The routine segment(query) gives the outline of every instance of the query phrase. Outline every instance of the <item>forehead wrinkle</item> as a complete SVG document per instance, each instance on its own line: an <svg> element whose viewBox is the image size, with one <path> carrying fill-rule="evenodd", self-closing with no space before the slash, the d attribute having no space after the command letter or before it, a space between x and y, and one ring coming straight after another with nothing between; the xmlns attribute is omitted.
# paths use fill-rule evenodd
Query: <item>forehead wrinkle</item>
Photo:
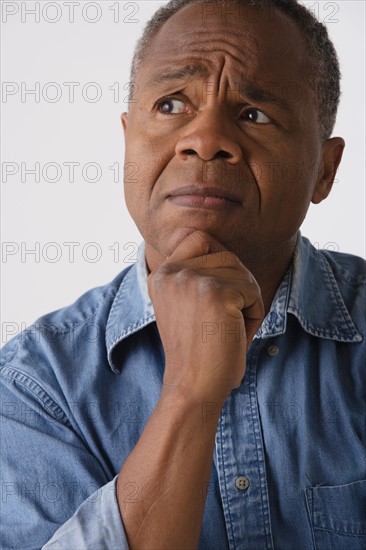
<svg viewBox="0 0 366 550"><path fill-rule="evenodd" d="M149 89L158 87L162 84L172 81L188 79L196 75L208 78L212 72L206 66L198 63L194 64L190 63L183 67L165 71L152 77L148 82L145 87L145 89Z"/></svg>
<svg viewBox="0 0 366 550"><path fill-rule="evenodd" d="M236 59L240 59L244 50L246 55L249 54L258 59L260 52L258 42L254 36L244 37L242 33L231 32L231 37L228 39L226 35L220 36L220 32L209 31L198 35L195 33L184 34L184 53L192 47L192 50L199 51L201 46L205 46L201 49L211 54L223 51ZM190 43L187 39L187 36L190 34L195 38ZM171 44L169 47L169 52L174 48L175 44ZM235 41L230 39L230 38L238 38L239 43L235 43ZM181 51L182 46L179 44L175 47L180 51ZM232 52L235 51L239 52L239 57ZM209 50L206 49L207 44L209 44Z"/></svg>
<svg viewBox="0 0 366 550"><path fill-rule="evenodd" d="M191 31L183 35L194 37L190 44L185 42L184 49L179 43L168 40L159 50L161 73L156 72L148 81L144 89L146 90L158 88L162 85L179 81L180 86L186 83L195 77L208 82L216 83L215 87L220 95L226 89L234 89L243 100L271 104L287 112L292 112L291 105L284 98L273 93L266 84L271 85L271 78L268 74L268 82L258 83L256 76L260 66L259 46L255 39L254 48L248 48L244 50L246 41L253 46L252 33L249 33L249 40L234 31L232 36L228 38L219 36L213 31L208 31L197 37L197 33ZM235 82L233 82L230 65L234 65ZM240 38L240 44L235 42L235 36ZM213 35L213 40L208 40L209 35ZM150 50L150 55L154 57L154 52Z"/></svg>
<svg viewBox="0 0 366 550"><path fill-rule="evenodd" d="M220 66L222 61L221 72L225 64L225 60L228 56L235 64L244 69L248 67L248 63L244 60L242 55L239 57L231 51L223 49L223 41L218 41L218 48L214 48L210 51L203 51L206 55L205 59L202 59L202 49L192 49L189 53L185 51L183 56L180 48L179 52L182 56L182 60L175 60L175 68L169 69L168 61L162 60L161 64L163 68L166 63L167 69L151 77L145 86L145 90L157 88L161 85L170 82L181 80L188 80L195 76L203 78L209 78L215 70L214 66L220 56ZM167 54L168 59L175 56L175 52L170 49L165 50L160 50L161 55ZM246 54L250 58L251 52L255 58L254 52L247 50ZM182 61L186 63L183 67L176 67ZM195 61L187 63L187 58L195 59ZM231 45L229 41L227 44Z"/></svg>
<svg viewBox="0 0 366 550"><path fill-rule="evenodd" d="M255 34L250 30L244 33L243 30L237 31L229 26L223 30L221 26L216 29L211 28L197 31L187 31L179 35L170 34L171 39L175 40L177 36L181 36L184 40L185 43L189 42L196 43L200 40L204 40L206 36L210 42L212 36L221 41L226 42L228 41L227 32L230 31L230 38L236 38L240 40L255 40L256 42Z"/></svg>

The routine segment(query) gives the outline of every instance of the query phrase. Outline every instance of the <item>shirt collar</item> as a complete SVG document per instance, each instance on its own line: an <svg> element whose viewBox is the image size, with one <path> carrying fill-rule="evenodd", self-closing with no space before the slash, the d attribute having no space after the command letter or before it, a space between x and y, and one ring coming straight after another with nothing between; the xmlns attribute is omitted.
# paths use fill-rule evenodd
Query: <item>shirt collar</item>
<svg viewBox="0 0 366 550"><path fill-rule="evenodd" d="M287 313L293 314L307 333L317 337L343 342L359 342L363 340L356 328L344 303L332 270L325 256L311 245L308 239L301 236L299 232L292 262L276 292L270 309L255 337L256 338L269 338L286 333ZM106 345L110 367L117 375L120 371L113 357L116 347L127 337L155 321L153 306L148 293L147 281L148 273L145 257L145 240L138 247L137 262L129 268L119 287L111 308L106 327ZM323 289L314 300L314 289Z"/></svg>
<svg viewBox="0 0 366 550"><path fill-rule="evenodd" d="M292 264L292 282L287 309L288 313L295 315L304 330L314 336L335 341L353 343L360 342L364 339L357 330L343 299L333 271L325 253L321 250L317 250L308 239L299 236Z"/></svg>
<svg viewBox="0 0 366 550"><path fill-rule="evenodd" d="M117 374L121 371L113 359L113 353L117 345L126 338L132 334L140 330L155 320L155 316L152 303L149 297L147 283L148 271L145 256L145 240L138 246L137 258L137 262L129 268L119 287L113 302L109 315L106 328L106 345L110 367Z"/></svg>

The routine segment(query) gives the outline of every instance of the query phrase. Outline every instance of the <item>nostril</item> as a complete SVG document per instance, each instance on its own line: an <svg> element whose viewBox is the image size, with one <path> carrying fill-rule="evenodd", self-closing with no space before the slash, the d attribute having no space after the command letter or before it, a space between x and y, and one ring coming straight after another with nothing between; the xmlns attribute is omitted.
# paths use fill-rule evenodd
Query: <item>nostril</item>
<svg viewBox="0 0 366 550"><path fill-rule="evenodd" d="M217 153L216 153L215 157L220 158L231 158L232 156L229 152L222 150L221 150Z"/></svg>
<svg viewBox="0 0 366 550"><path fill-rule="evenodd" d="M195 153L197 152L192 149L188 149L183 152L186 154L190 155L197 154Z"/></svg>

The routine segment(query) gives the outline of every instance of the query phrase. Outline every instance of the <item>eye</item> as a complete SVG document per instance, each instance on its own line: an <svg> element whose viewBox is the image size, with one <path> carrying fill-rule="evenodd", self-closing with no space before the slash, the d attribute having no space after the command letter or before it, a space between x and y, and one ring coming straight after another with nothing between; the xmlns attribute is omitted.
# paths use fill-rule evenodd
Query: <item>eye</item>
<svg viewBox="0 0 366 550"><path fill-rule="evenodd" d="M256 124L267 124L272 122L272 120L266 115L261 111L255 108L247 108L242 115L243 119Z"/></svg>
<svg viewBox="0 0 366 550"><path fill-rule="evenodd" d="M159 101L157 104L157 108L160 113L167 114L179 114L185 112L186 107L185 103L181 100L173 98L163 98L165 99Z"/></svg>

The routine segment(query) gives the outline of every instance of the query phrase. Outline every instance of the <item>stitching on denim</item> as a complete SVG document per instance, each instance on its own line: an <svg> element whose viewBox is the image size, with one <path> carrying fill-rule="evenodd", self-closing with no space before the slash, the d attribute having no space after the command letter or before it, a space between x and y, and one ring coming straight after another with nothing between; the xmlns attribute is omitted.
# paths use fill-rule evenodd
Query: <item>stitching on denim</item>
<svg viewBox="0 0 366 550"><path fill-rule="evenodd" d="M262 511L264 518L265 530L266 534L265 537L267 549L272 550L274 546L271 525L271 520L269 496L268 492L267 475L264 453L264 446L261 428L260 416L258 403L257 388L257 374L258 370L257 368L259 353L258 345L256 351L255 348L251 361L255 360L255 369L253 372L253 380L254 384L253 401L256 414L257 424L257 438L255 427L254 428L254 434L256 441L256 445L258 464L262 464L263 476L259 470L259 477L261 481L260 493L261 495ZM260 458L258 449L260 444L261 451L261 460ZM268 537L271 541L271 545L267 545ZM263 499L263 491L265 494L266 503ZM264 491L262 488L262 481L264 486Z"/></svg>
<svg viewBox="0 0 366 550"><path fill-rule="evenodd" d="M12 361L11 360L16 354L18 350L19 346L19 341L17 341L15 346L14 350L10 350L8 354L7 355L3 355L3 353L1 353L0 360L0 366L5 366L8 361Z"/></svg>
<svg viewBox="0 0 366 550"><path fill-rule="evenodd" d="M315 533L314 534L313 522L312 518L314 517L313 502L313 497L312 493L311 488L305 488L304 491L305 500L305 504L307 512L310 528L311 533L313 542L314 548L316 548Z"/></svg>
<svg viewBox="0 0 366 550"><path fill-rule="evenodd" d="M24 388L36 397L39 402L41 403L45 410L49 412L55 420L60 421L68 427L70 428L72 427L64 411L56 404L45 390L31 377L21 371L16 370L11 367L1 367L0 372L4 377L18 384ZM44 394L48 400L52 403L54 410L44 401L40 394ZM27 384L27 380L28 381L33 384L39 390L39 394ZM24 375L24 380L18 379Z"/></svg>
<svg viewBox="0 0 366 550"><path fill-rule="evenodd" d="M349 287L356 288L366 286L366 276L359 274L357 275L351 271L347 269L342 265L336 262L336 257L333 257L333 254L330 254L329 251L323 250L322 253L326 258L329 264L332 264L334 271L338 272L342 278L342 281L346 283ZM335 251L334 254L338 254Z"/></svg>
<svg viewBox="0 0 366 550"><path fill-rule="evenodd" d="M259 425L259 416L257 407L256 390L256 368L258 357L259 350L258 351L258 346L256 351L254 348L250 363L251 364L246 366L248 367L252 366L253 368L249 370L250 375L249 394L252 414L251 419L254 440L256 444L255 446L256 450L256 455L258 467L258 475L260 482L260 494L262 513L263 517L265 517L263 496L262 485L262 477L260 471L259 465L261 461L259 454L258 443L260 443L257 436L255 422L255 412L257 413L256 420ZM252 388L252 382L254 387L254 391ZM267 540L267 536L265 536L266 542ZM260 432L260 426L258 432ZM267 543L266 546L268 548Z"/></svg>
<svg viewBox="0 0 366 550"><path fill-rule="evenodd" d="M327 276L329 282L332 288L335 298L336 298L338 307L342 315L344 323L346 324L349 335L350 337L354 330L354 326L349 314L347 310L337 284L331 267L324 256L322 256L322 261L325 269L324 270ZM348 319L345 313L345 309L347 313ZM349 323L351 319L351 324Z"/></svg>
<svg viewBox="0 0 366 550"><path fill-rule="evenodd" d="M116 310L125 294L125 288L127 284L128 282L128 275L130 275L132 268L137 264L132 264L134 265L129 266L126 268L125 275L122 280L116 292L114 301L110 310L108 318L107 325L108 326L110 318L114 315L115 310ZM127 283L126 282L127 279Z"/></svg>
<svg viewBox="0 0 366 550"><path fill-rule="evenodd" d="M236 546L235 540L235 536L233 522L228 494L229 494L228 488L227 477L227 472L228 468L227 468L225 460L224 441L224 436L223 434L224 430L225 414L226 416L225 409L225 404L223 409L222 409L220 421L220 433L221 445L220 443L222 457L223 471L223 477L225 492L224 498L226 503L226 507L231 534L230 538L232 541L234 546L234 550Z"/></svg>
<svg viewBox="0 0 366 550"><path fill-rule="evenodd" d="M353 537L366 538L366 534L357 534L342 532L325 528L318 527L314 526L314 530L321 531L323 531L339 535L340 536Z"/></svg>
<svg viewBox="0 0 366 550"><path fill-rule="evenodd" d="M366 483L366 479L360 479L362 480L357 480L352 482L340 485L319 485L315 487L311 487L314 488L318 491L319 490L328 490L341 488L346 487L354 486L357 484L362 483Z"/></svg>
<svg viewBox="0 0 366 550"><path fill-rule="evenodd" d="M130 330L115 338L110 346L110 350L122 339L123 339L137 332L139 329L144 328L151 319L155 318L155 314L148 315L150 316L144 318L138 322L137 322L133 325L132 326Z"/></svg>

